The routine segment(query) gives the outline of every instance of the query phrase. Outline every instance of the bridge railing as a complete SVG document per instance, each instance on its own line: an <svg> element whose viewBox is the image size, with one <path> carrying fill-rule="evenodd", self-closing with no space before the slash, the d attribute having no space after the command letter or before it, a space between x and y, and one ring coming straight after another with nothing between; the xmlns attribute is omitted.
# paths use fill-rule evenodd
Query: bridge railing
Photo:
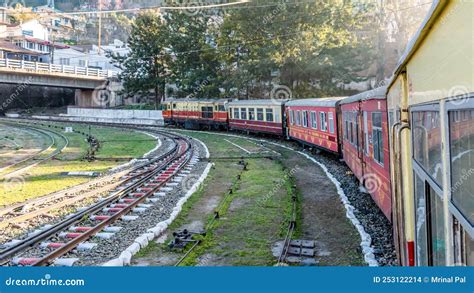
<svg viewBox="0 0 474 293"><path fill-rule="evenodd" d="M41 73L46 73L65 74L72 75L96 77L103 78L115 77L119 74L115 71L95 69L96 68L80 67L47 63L34 62L22 60L8 59L4 59L0 58L0 67L3 67L15 69L19 69Z"/></svg>

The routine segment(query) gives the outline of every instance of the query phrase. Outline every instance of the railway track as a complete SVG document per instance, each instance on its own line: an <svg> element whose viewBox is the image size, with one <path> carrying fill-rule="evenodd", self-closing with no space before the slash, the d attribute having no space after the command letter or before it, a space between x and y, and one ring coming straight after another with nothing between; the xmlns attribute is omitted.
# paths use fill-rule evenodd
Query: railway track
<svg viewBox="0 0 474 293"><path fill-rule="evenodd" d="M37 198L32 199L5 207L0 209L0 228L5 228L9 226L14 226L21 227L27 225L29 221L41 216L49 217L48 212L74 204L86 199L100 196L100 193L105 192L122 184L126 184L128 180L120 179L130 173L135 174L135 176L139 176L142 169L146 171L146 166L157 159L140 164L131 170L122 171L116 174L102 177L92 182L88 182L74 187ZM94 191L88 191L82 194L75 194L92 187ZM47 126L43 124L41 126Z"/></svg>
<svg viewBox="0 0 474 293"><path fill-rule="evenodd" d="M139 213L149 206L143 202L153 202L155 197L159 195L161 190L166 190L172 179L178 175L190 160L193 152L190 141L182 137L172 136L166 133L160 133L164 136L168 136L175 142L175 146L167 153L156 159L137 168L124 177L124 182L109 196L84 210L71 215L63 221L27 237L21 240L14 241L7 244L8 248L0 252L0 265L30 265L34 266L55 264L60 266L61 262L59 258L75 248L80 249L91 246L87 240L101 233L110 233L111 225L120 220L132 220L137 217L129 214ZM44 254L40 255L29 255L28 251L34 247L40 247Z"/></svg>
<svg viewBox="0 0 474 293"><path fill-rule="evenodd" d="M69 139L60 133L49 130L42 129L28 125L12 123L1 122L15 127L20 127L35 131L44 135L51 141L50 145L46 148L24 159L4 167L0 170L6 170L17 167L16 169L8 172L1 175L1 178L6 179L19 174L26 170L38 165L53 158L62 152L68 147L69 143ZM60 143L55 137L55 136L60 138L64 143ZM48 154L47 152L51 150L55 146L57 146L55 150Z"/></svg>

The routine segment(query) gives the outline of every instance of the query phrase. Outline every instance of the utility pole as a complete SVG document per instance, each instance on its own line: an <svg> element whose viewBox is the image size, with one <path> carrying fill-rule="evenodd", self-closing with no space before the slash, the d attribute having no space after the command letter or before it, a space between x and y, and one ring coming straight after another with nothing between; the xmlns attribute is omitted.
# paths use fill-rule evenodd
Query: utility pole
<svg viewBox="0 0 474 293"><path fill-rule="evenodd" d="M101 4L102 0L98 0L99 19L98 20L98 55L101 55L101 39L102 21L102 14L101 12L102 6Z"/></svg>

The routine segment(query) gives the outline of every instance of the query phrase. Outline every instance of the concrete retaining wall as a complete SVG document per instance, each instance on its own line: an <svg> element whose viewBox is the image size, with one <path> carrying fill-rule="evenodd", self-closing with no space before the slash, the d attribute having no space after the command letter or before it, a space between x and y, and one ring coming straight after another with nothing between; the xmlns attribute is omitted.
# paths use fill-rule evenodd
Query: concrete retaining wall
<svg viewBox="0 0 474 293"><path fill-rule="evenodd" d="M61 115L66 120L72 121L93 122L99 122L123 124L154 125L163 126L164 124L162 111L158 110L122 110L110 109L90 108L68 107L67 111L67 115Z"/></svg>
<svg viewBox="0 0 474 293"><path fill-rule="evenodd" d="M68 116L90 117L103 118L113 118L136 119L142 119L163 120L162 111L158 110L124 110L110 109L90 108L68 107L67 112Z"/></svg>

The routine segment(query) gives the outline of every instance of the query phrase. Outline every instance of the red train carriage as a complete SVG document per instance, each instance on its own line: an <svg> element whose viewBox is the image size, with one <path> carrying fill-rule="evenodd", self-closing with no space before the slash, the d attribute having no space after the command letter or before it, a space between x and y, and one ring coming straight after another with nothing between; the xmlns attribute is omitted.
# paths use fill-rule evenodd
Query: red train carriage
<svg viewBox="0 0 474 293"><path fill-rule="evenodd" d="M163 102L164 107L163 116L166 124L172 124L191 129L211 128L214 129L227 129L228 117L226 106L227 100L182 99L173 99Z"/></svg>
<svg viewBox="0 0 474 293"><path fill-rule="evenodd" d="M338 126L337 119L339 102L345 98L341 97L332 97L327 98L296 100L286 103L286 114L288 121L288 125L287 134L289 138L299 141L307 145L313 146L337 153L339 152Z"/></svg>
<svg viewBox="0 0 474 293"><path fill-rule="evenodd" d="M342 132L343 142L342 153L346 163L367 190L388 219L391 220L392 202L391 198L389 150L387 111L387 105L385 96L386 90L385 86L371 91L366 92L353 96L341 101L340 105L342 114Z"/></svg>
<svg viewBox="0 0 474 293"><path fill-rule="evenodd" d="M250 132L274 134L280 136L284 136L284 123L283 110L284 102L282 102L271 100L241 100L228 103L229 119L229 129L242 130Z"/></svg>

